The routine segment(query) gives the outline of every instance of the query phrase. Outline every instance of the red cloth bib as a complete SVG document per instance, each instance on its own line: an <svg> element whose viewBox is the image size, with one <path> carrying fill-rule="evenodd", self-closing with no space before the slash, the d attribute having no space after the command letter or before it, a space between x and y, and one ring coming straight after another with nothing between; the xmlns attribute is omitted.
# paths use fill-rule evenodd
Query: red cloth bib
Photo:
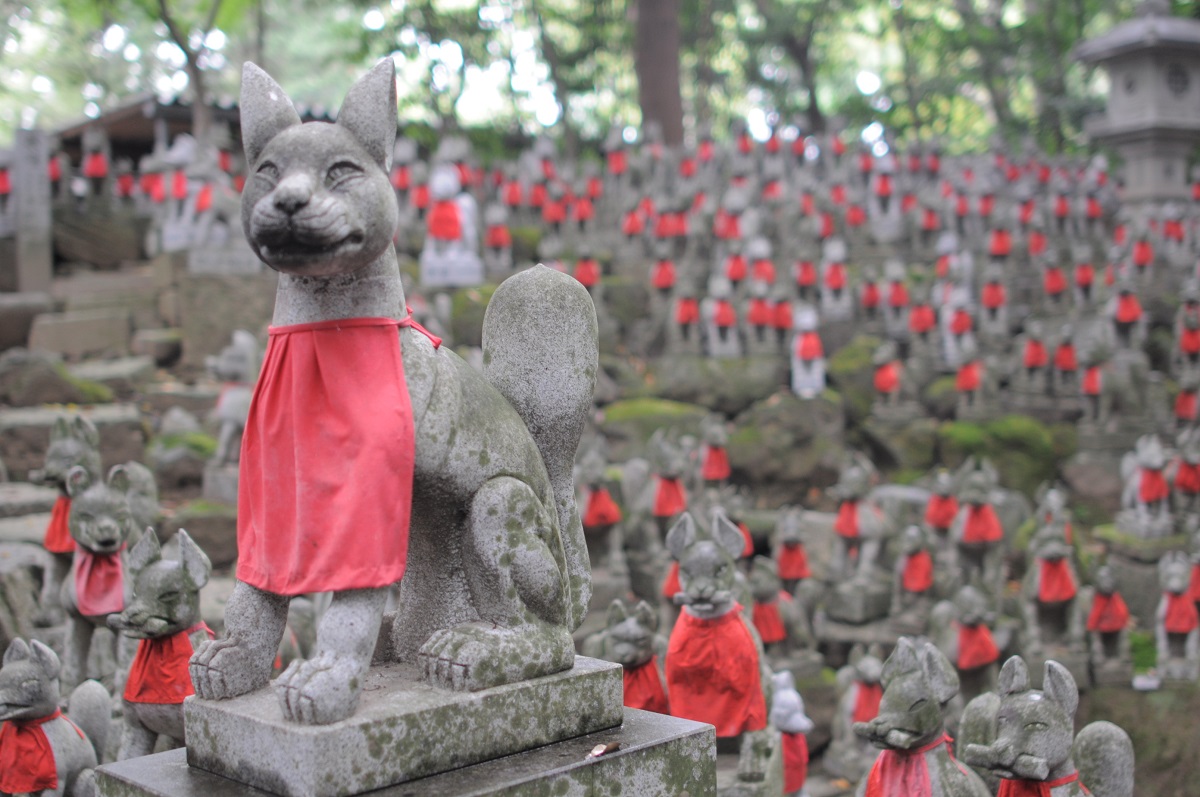
<svg viewBox="0 0 1200 797"><path fill-rule="evenodd" d="M651 279L651 283L653 287L659 290L668 290L675 285L676 279L675 267L672 261L668 260L661 260L656 262L652 270Z"/></svg>
<svg viewBox="0 0 1200 797"><path fill-rule="evenodd" d="M1189 582L1189 586L1187 594L1192 598L1193 602L1200 601L1200 563L1197 563L1192 566Z"/></svg>
<svg viewBox="0 0 1200 797"><path fill-rule="evenodd" d="M728 256L725 263L725 272L726 278L732 282L737 283L745 279L748 273L748 267L745 258L739 254Z"/></svg>
<svg viewBox="0 0 1200 797"><path fill-rule="evenodd" d="M991 664L999 659L999 651L994 641L991 630L983 623L972 626L958 624L958 653L956 665L959 670L973 670Z"/></svg>
<svg viewBox="0 0 1200 797"><path fill-rule="evenodd" d="M1187 634L1200 626L1200 615L1197 611L1196 605L1187 593L1177 594L1168 592L1163 594L1167 602L1167 609L1164 621L1164 628L1168 633Z"/></svg>
<svg viewBox="0 0 1200 797"><path fill-rule="evenodd" d="M967 506L967 514L964 525L962 541L968 543L990 543L1000 541L1003 537L1003 531L999 520L991 504L975 505Z"/></svg>
<svg viewBox="0 0 1200 797"><path fill-rule="evenodd" d="M1046 269L1043 276L1043 286L1046 293L1052 296L1057 295L1065 291L1067 287L1067 281L1062 269L1056 266L1053 266Z"/></svg>
<svg viewBox="0 0 1200 797"><path fill-rule="evenodd" d="M705 455L702 467L702 479L709 481L719 481L728 479L731 473L731 468L726 449L722 446L715 446L707 445L705 449Z"/></svg>
<svg viewBox="0 0 1200 797"><path fill-rule="evenodd" d="M1074 773L1068 776L1052 781L1037 781L1001 779L997 797L1052 797L1052 789L1057 787L1078 781L1078 773ZM1091 794L1081 783L1080 786L1086 794Z"/></svg>
<svg viewBox="0 0 1200 797"><path fill-rule="evenodd" d="M840 263L833 263L828 266L825 276L825 284L827 288L833 291L838 291L844 289L847 281L845 266Z"/></svg>
<svg viewBox="0 0 1200 797"><path fill-rule="evenodd" d="M1194 329L1185 327L1181 331L1179 342L1179 347L1182 352L1189 354L1193 354L1200 353L1200 327Z"/></svg>
<svg viewBox="0 0 1200 797"><path fill-rule="evenodd" d="M108 163L105 155L101 152L91 152L85 157L82 170L85 177L98 179L108 176Z"/></svg>
<svg viewBox="0 0 1200 797"><path fill-rule="evenodd" d="M817 333L812 331L802 332L796 344L796 356L803 361L809 362L823 358L823 345Z"/></svg>
<svg viewBox="0 0 1200 797"><path fill-rule="evenodd" d="M624 705L627 707L670 715L669 702L657 664L657 657L653 656L648 662L634 668L624 667L623 672L624 696Z"/></svg>
<svg viewBox="0 0 1200 797"><path fill-rule="evenodd" d="M485 245L489 248L500 249L511 246L512 242L511 232L507 226L501 224L499 225L490 225L487 229L485 237Z"/></svg>
<svg viewBox="0 0 1200 797"><path fill-rule="evenodd" d="M959 392L972 392L979 389L981 382L981 371L982 367L981 363L976 361L966 363L960 367L957 373L955 382L956 388Z"/></svg>
<svg viewBox="0 0 1200 797"><path fill-rule="evenodd" d="M1043 603L1059 603L1067 601L1075 597L1077 591L1075 582L1070 570L1068 561L1064 558L1056 560L1040 559L1040 566L1038 600Z"/></svg>
<svg viewBox="0 0 1200 797"><path fill-rule="evenodd" d="M880 292L877 284L870 282L862 285L861 298L861 303L864 308L873 308L877 307L880 301Z"/></svg>
<svg viewBox="0 0 1200 797"><path fill-rule="evenodd" d="M799 261L796 266L797 284L802 287L812 287L816 285L817 281L817 273L815 265L812 261Z"/></svg>
<svg viewBox="0 0 1200 797"><path fill-rule="evenodd" d="M780 598L766 603L756 601L753 606L752 615L753 622L764 645L782 641L787 638L787 631L782 618L779 602Z"/></svg>
<svg viewBox="0 0 1200 797"><path fill-rule="evenodd" d="M109 554L97 554L80 547L76 550L74 562L74 573L77 607L82 615L92 617L102 616L122 611L124 607L124 593L123 564L120 552Z"/></svg>
<svg viewBox="0 0 1200 797"><path fill-rule="evenodd" d="M586 528L595 528L613 525L622 519L622 512L606 488L601 487L596 489L589 489L587 502L582 524Z"/></svg>
<svg viewBox="0 0 1200 797"><path fill-rule="evenodd" d="M1118 297L1116 312L1116 321L1123 323L1133 323L1140 319L1142 313L1142 309L1140 303L1135 295L1131 294L1125 294Z"/></svg>
<svg viewBox="0 0 1200 797"><path fill-rule="evenodd" d="M756 327L765 327L771 325L773 320L773 312L769 302L767 299L755 297L750 299L747 314L747 319L750 324Z"/></svg>
<svg viewBox="0 0 1200 797"><path fill-rule="evenodd" d="M1145 240L1141 240L1134 243L1132 253L1132 259L1135 266L1142 267L1150 265L1154 258L1154 250L1152 244Z"/></svg>
<svg viewBox="0 0 1200 797"><path fill-rule="evenodd" d="M1077 370L1077 359L1075 349L1073 345L1069 343L1062 343L1057 346L1055 353L1055 366L1059 371L1068 372L1073 372Z"/></svg>
<svg viewBox="0 0 1200 797"><path fill-rule="evenodd" d="M811 574L807 558L806 550L801 542L783 544L777 552L777 564L779 577L784 580L797 580L809 578Z"/></svg>
<svg viewBox="0 0 1200 797"><path fill-rule="evenodd" d="M932 307L927 304L922 303L913 306L911 309L908 323L910 331L916 334L923 334L933 329L936 324L936 315Z"/></svg>
<svg viewBox="0 0 1200 797"><path fill-rule="evenodd" d="M1001 307L1006 304L1006 291L1003 285L999 283L989 283L983 286L981 297L981 302L985 308L994 309Z"/></svg>
<svg viewBox="0 0 1200 797"><path fill-rule="evenodd" d="M933 584L933 568L932 557L928 551L922 550L906 557L902 578L902 587L909 593L922 593L930 589Z"/></svg>
<svg viewBox="0 0 1200 797"><path fill-rule="evenodd" d="M698 322L700 317L698 301L694 298L686 297L682 297L677 300L675 311L675 320L677 324L684 325L693 324Z"/></svg>
<svg viewBox="0 0 1200 797"><path fill-rule="evenodd" d="M675 595L682 591L679 575L680 567L678 561L672 561L662 587L661 592L662 596L669 601L672 601Z"/></svg>
<svg viewBox="0 0 1200 797"><path fill-rule="evenodd" d="M950 331L955 335L962 335L972 330L973 322L971 316L966 310L959 309L955 310L950 322Z"/></svg>
<svg viewBox="0 0 1200 797"><path fill-rule="evenodd" d="M782 745L784 776L784 791L786 795L796 792L803 788L806 781L809 759L809 751L805 734L783 732L781 735Z"/></svg>
<svg viewBox="0 0 1200 797"><path fill-rule="evenodd" d="M905 285L900 282L892 282L889 288L888 305L894 308L900 308L908 306L909 302L909 294Z"/></svg>
<svg viewBox="0 0 1200 797"><path fill-rule="evenodd" d="M931 743L910 751L884 749L877 757L868 778L865 797L921 797L932 794L930 778L925 754L946 742L949 738L944 736Z"/></svg>
<svg viewBox="0 0 1200 797"><path fill-rule="evenodd" d="M1097 592L1094 597L1087 621L1086 627L1088 631L1103 633L1109 633L1121 631L1126 627L1130 614L1126 604L1119 592L1108 595ZM1195 575L1193 570L1193 583L1195 583Z"/></svg>
<svg viewBox="0 0 1200 797"><path fill-rule="evenodd" d="M1081 386L1081 390L1084 395L1091 396L1099 396L1102 390L1103 374L1100 366L1090 366L1085 370Z"/></svg>
<svg viewBox="0 0 1200 797"><path fill-rule="evenodd" d="M772 320L773 327L778 330L791 330L793 317L791 303L785 299L776 303L773 309Z"/></svg>
<svg viewBox="0 0 1200 797"><path fill-rule="evenodd" d="M897 391L900 386L899 364L896 362L888 362L876 368L874 376L874 386L877 392L884 394L889 394Z"/></svg>
<svg viewBox="0 0 1200 797"><path fill-rule="evenodd" d="M1169 490L1165 476L1162 470L1144 468L1140 470L1139 487L1139 497L1144 504L1164 500L1169 496Z"/></svg>
<svg viewBox="0 0 1200 797"><path fill-rule="evenodd" d="M1030 369L1045 367L1048 363L1048 355L1044 344L1040 341L1031 339L1026 342L1023 362L1025 367Z"/></svg>
<svg viewBox="0 0 1200 797"><path fill-rule="evenodd" d="M436 240L448 241L459 240L462 236L462 224L458 204L452 200L439 200L434 202L428 217L427 228L429 235Z"/></svg>
<svg viewBox="0 0 1200 797"><path fill-rule="evenodd" d="M600 280L600 269L598 263L593 259L582 259L577 262L575 270L575 278L583 285L588 288L594 287Z"/></svg>
<svg viewBox="0 0 1200 797"><path fill-rule="evenodd" d="M714 321L716 325L721 328L730 328L736 325L737 321L736 313L731 302L722 299L716 301L714 312Z"/></svg>
<svg viewBox="0 0 1200 797"><path fill-rule="evenodd" d="M679 478L669 478L662 476L657 476L658 483L653 510L654 517L671 517L684 511L687 507L687 499L685 490Z"/></svg>
<svg viewBox="0 0 1200 797"><path fill-rule="evenodd" d="M733 737L745 731L761 730L767 726L767 708L761 685L758 653L751 634L742 617L742 606L737 605L723 616L708 620L697 618L686 611L682 612L671 634L667 656L667 684L674 716L715 725L717 738Z"/></svg>
<svg viewBox="0 0 1200 797"><path fill-rule="evenodd" d="M1080 264L1075 267L1074 276L1075 282L1078 287L1083 288L1091 286L1094 282L1095 271L1093 266L1089 264Z"/></svg>
<svg viewBox="0 0 1200 797"><path fill-rule="evenodd" d="M626 213L622 221L622 231L625 235L630 236L638 235L644 232L644 221L641 215L637 210Z"/></svg>
<svg viewBox="0 0 1200 797"><path fill-rule="evenodd" d="M880 683L868 683L861 681L856 681L856 693L852 713L852 722L869 722L878 716L883 690Z"/></svg>
<svg viewBox="0 0 1200 797"><path fill-rule="evenodd" d="M211 640L216 635L202 622L188 629L169 636L140 640L135 658L132 663L123 697L127 701L137 703L162 704L180 704L188 696L194 693L188 667L193 650L189 635L203 629Z"/></svg>
<svg viewBox="0 0 1200 797"><path fill-rule="evenodd" d="M1186 494L1195 494L1200 493L1200 464L1191 464L1181 460L1175 475L1175 488Z"/></svg>
<svg viewBox="0 0 1200 797"><path fill-rule="evenodd" d="M743 537L744 541L744 546L740 558L747 558L754 555L754 541L751 533L747 525L743 522L737 522L737 526Z"/></svg>
<svg viewBox="0 0 1200 797"><path fill-rule="evenodd" d="M776 270L772 260L761 258L754 261L752 267L752 275L755 280L772 284L776 281Z"/></svg>
<svg viewBox="0 0 1200 797"><path fill-rule="evenodd" d="M264 591L292 596L308 592L384 587L399 581L405 570L412 496L414 428L397 327L409 324L385 318L354 318L272 328L262 371L255 389L242 442L239 488L237 578Z"/></svg>
<svg viewBox="0 0 1200 797"><path fill-rule="evenodd" d="M52 553L72 553L76 547L75 543L70 534L68 521L70 512L71 500L69 496L59 495L52 509L50 520L47 526L43 542L44 547Z"/></svg>
<svg viewBox="0 0 1200 797"><path fill-rule="evenodd" d="M930 497L927 503L924 518L926 523L932 528L939 530L944 530L949 528L958 512L959 506L956 497L952 495L941 495L934 493Z"/></svg>
<svg viewBox="0 0 1200 797"><path fill-rule="evenodd" d="M62 716L61 711L57 710L52 714L41 718L29 720L9 720L0 725L0 792L7 794L20 794L56 789L58 785L56 763L52 748L44 730L41 726ZM70 723L80 738L85 738L81 730Z"/></svg>
<svg viewBox="0 0 1200 797"><path fill-rule="evenodd" d="M859 535L857 501L846 500L840 504L834 526L836 533L843 538L852 539L857 539Z"/></svg>

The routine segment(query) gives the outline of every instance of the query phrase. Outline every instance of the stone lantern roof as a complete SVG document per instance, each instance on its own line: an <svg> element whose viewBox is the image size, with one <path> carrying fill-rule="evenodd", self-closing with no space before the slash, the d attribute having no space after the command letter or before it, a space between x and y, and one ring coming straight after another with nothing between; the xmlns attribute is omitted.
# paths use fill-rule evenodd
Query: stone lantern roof
<svg viewBox="0 0 1200 797"><path fill-rule="evenodd" d="M1145 0L1139 5L1134 18L1120 24L1103 34L1081 43L1075 48L1073 54L1076 59L1085 63L1099 63L1142 52L1151 48L1159 52L1186 52L1200 56L1200 20L1172 16L1169 0Z"/></svg>

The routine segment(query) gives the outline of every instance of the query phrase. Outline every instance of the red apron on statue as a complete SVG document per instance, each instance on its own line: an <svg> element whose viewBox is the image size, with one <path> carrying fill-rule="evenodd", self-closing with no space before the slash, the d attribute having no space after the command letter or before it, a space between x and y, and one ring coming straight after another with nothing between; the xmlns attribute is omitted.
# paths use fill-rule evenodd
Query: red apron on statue
<svg viewBox="0 0 1200 797"><path fill-rule="evenodd" d="M896 392L900 386L900 375L899 371L900 367L898 362L889 362L877 367L874 374L874 386L877 392L884 394L890 394Z"/></svg>
<svg viewBox="0 0 1200 797"><path fill-rule="evenodd" d="M1077 591L1075 582L1066 559L1051 560L1041 559L1040 564L1038 600L1043 603L1059 603L1067 601L1075 597Z"/></svg>
<svg viewBox="0 0 1200 797"><path fill-rule="evenodd" d="M705 449L705 454L701 474L703 479L707 481L720 481L730 478L731 468L726 449L722 446L715 446L707 445Z"/></svg>
<svg viewBox="0 0 1200 797"><path fill-rule="evenodd" d="M695 298L687 297L680 297L677 301L675 311L675 320L677 324L682 325L694 324L698 322L700 318L699 303Z"/></svg>
<svg viewBox="0 0 1200 797"><path fill-rule="evenodd" d="M674 596L678 593L682 591L679 575L680 567L678 561L672 561L665 579L664 580L661 591L662 596L668 601L673 601Z"/></svg>
<svg viewBox="0 0 1200 797"><path fill-rule="evenodd" d="M956 662L957 668L961 670L973 670L990 664L998 660L1000 654L992 635L990 628L984 624L974 625L958 624L958 654Z"/></svg>
<svg viewBox="0 0 1200 797"><path fill-rule="evenodd" d="M720 617L705 620L682 611L671 635L667 655L667 681L673 716L714 724L717 738L729 738L746 731L761 730L767 726L767 708L761 685L758 653L751 634L742 617L742 607L735 604L733 609Z"/></svg>
<svg viewBox="0 0 1200 797"><path fill-rule="evenodd" d="M852 722L869 722L878 716L883 690L880 683L868 683L861 681L857 681L855 698L852 710Z"/></svg>
<svg viewBox="0 0 1200 797"><path fill-rule="evenodd" d="M43 546L51 553L72 553L75 549L75 542L71 536L68 523L71 501L70 496L60 495L53 506L50 520L47 526L43 542Z"/></svg>
<svg viewBox="0 0 1200 797"><path fill-rule="evenodd" d="M763 602L755 601L752 611L752 617L754 625L763 643L768 644L776 643L787 639L787 631L783 621L780 609L780 601L785 593L781 593L781 596L770 602Z"/></svg>
<svg viewBox="0 0 1200 797"><path fill-rule="evenodd" d="M81 547L76 550L73 566L77 608L83 616L97 617L123 611L124 606L124 589L123 564L120 551L110 554L97 554Z"/></svg>
<svg viewBox="0 0 1200 797"><path fill-rule="evenodd" d="M922 593L930 589L933 584L933 568L932 557L928 551L920 550L906 557L905 563L902 575L902 584L905 591L912 593Z"/></svg>
<svg viewBox="0 0 1200 797"><path fill-rule="evenodd" d="M799 580L808 578L811 574L807 558L806 550L801 542L784 543L780 548L777 554L777 565L779 577L784 580Z"/></svg>
<svg viewBox="0 0 1200 797"><path fill-rule="evenodd" d="M194 691L189 672L189 661L193 653L190 635L200 630L204 630L210 640L216 636L202 621L188 629L166 637L143 639L139 641L136 655L132 663L123 696L126 701L137 703L162 704L179 704Z"/></svg>
<svg viewBox="0 0 1200 797"><path fill-rule="evenodd" d="M435 240L448 241L460 240L462 236L462 224L459 208L456 202L452 200L439 200L434 202L429 214L427 225L428 234Z"/></svg>
<svg viewBox="0 0 1200 797"><path fill-rule="evenodd" d="M1167 600L1167 609L1164 620L1164 627L1167 632L1179 634L1188 634L1200 624L1200 615L1193 600L1186 593L1180 594L1166 592L1163 597Z"/></svg>
<svg viewBox="0 0 1200 797"><path fill-rule="evenodd" d="M658 481L652 516L662 518L671 517L684 511L687 507L687 499L685 490L679 478L668 478L661 475L657 477Z"/></svg>
<svg viewBox="0 0 1200 797"><path fill-rule="evenodd" d="M41 718L23 721L11 720L4 722L0 728L0 792L7 794L39 793L43 790L55 790L58 785L56 762L53 751L42 725L64 716L59 709L52 714ZM80 738L86 738L74 723L70 723Z"/></svg>
<svg viewBox="0 0 1200 797"><path fill-rule="evenodd" d="M1097 592L1094 597L1087 621L1086 627L1088 631L1103 633L1111 633L1121 631L1126 627L1130 614L1126 604L1121 595L1117 592L1107 595Z"/></svg>
<svg viewBox="0 0 1200 797"><path fill-rule="evenodd" d="M959 508L957 498L952 495L940 495L933 493L927 503L924 518L926 523L932 528L939 530L945 530L951 526Z"/></svg>
<svg viewBox="0 0 1200 797"><path fill-rule="evenodd" d="M845 500L839 506L834 525L835 532L843 538L857 540L859 535L857 501Z"/></svg>
<svg viewBox="0 0 1200 797"><path fill-rule="evenodd" d="M948 741L948 737L943 736L935 741L919 748L907 751L887 749L880 752L869 774L865 793L865 797L916 797L932 794L931 781L925 754Z"/></svg>
<svg viewBox="0 0 1200 797"><path fill-rule="evenodd" d="M669 701L657 665L657 657L653 656L648 662L633 668L623 667L624 703L626 707L670 715Z"/></svg>
<svg viewBox="0 0 1200 797"><path fill-rule="evenodd" d="M1180 461L1175 477L1174 484L1176 489L1183 493L1190 495L1200 494L1200 464L1191 464L1184 461Z"/></svg>
<svg viewBox="0 0 1200 797"><path fill-rule="evenodd" d="M803 788L807 778L809 758L809 752L806 736L802 733L793 733L783 732L781 735L782 745L784 776L784 791L786 795L796 792Z"/></svg>
<svg viewBox="0 0 1200 797"><path fill-rule="evenodd" d="M254 392L243 439L239 482L237 578L257 588L280 595L381 587L399 582L405 570L412 495L414 429L397 327L404 324L388 318L353 318L272 328L261 375Z"/></svg>
<svg viewBox="0 0 1200 797"><path fill-rule="evenodd" d="M990 504L975 505L968 505L962 536L962 541L968 543L991 543L1000 541L1003 536L1003 529L993 508Z"/></svg>
<svg viewBox="0 0 1200 797"><path fill-rule="evenodd" d="M1139 483L1139 498L1144 503L1151 503L1164 500L1168 497L1169 493L1167 482L1162 470L1156 469L1142 468L1140 472Z"/></svg>
<svg viewBox="0 0 1200 797"><path fill-rule="evenodd" d="M1052 789L1080 780L1077 772L1067 776L1051 781L1040 781L1001 779L997 797L1052 797Z"/></svg>
<svg viewBox="0 0 1200 797"><path fill-rule="evenodd" d="M585 512L581 524L586 528L595 528L613 525L622 519L621 510L607 489L603 487L589 489Z"/></svg>
<svg viewBox="0 0 1200 797"><path fill-rule="evenodd" d="M1032 369L1045 367L1049 361L1047 351L1044 344L1038 340L1031 339L1026 342L1023 359L1024 368Z"/></svg>

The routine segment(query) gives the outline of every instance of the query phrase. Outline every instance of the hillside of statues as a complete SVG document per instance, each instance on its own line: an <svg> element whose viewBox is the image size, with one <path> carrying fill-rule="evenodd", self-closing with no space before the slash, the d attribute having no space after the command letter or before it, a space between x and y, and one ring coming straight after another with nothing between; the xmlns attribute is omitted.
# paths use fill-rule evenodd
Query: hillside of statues
<svg viewBox="0 0 1200 797"><path fill-rule="evenodd" d="M581 657L620 664L627 727L643 711L715 726L712 792L724 795L895 795L923 776L939 795L992 795L1013 779L1052 785L1040 794L1132 796L1135 754L1139 794L1187 795L1200 662L1200 173L1191 203L1123 203L1120 173L1102 157L1049 157L1028 144L966 156L839 132L755 140L738 124L680 149L666 146L652 126L630 141L620 129L575 159L540 138L509 161L482 162L465 139L444 138L432 152L401 136L386 154L400 221L394 245L413 327L486 374L485 310L501 282L540 263L582 285L595 308L600 365L572 471L592 576L591 598L571 639ZM97 129L77 163L39 135L20 140L3 169L25 170L3 193L35 190L50 206L57 265L46 290L0 294L0 463L0 648L0 700L34 668L48 717L60 703L84 740L47 794L113 793L125 762L181 747L191 648L226 636L225 608L234 593L242 438L264 355L278 275L256 259L242 232L241 196L250 171L233 132L163 142L138 163L116 160ZM286 682L313 655L329 592L292 600L271 673ZM153 638L184 645L164 684L149 677L143 650ZM636 794L678 794L687 779L670 756ZM590 764L622 751L598 725L576 753ZM1037 713L1038 733L997 725L997 712ZM37 791L14 786L0 770L0 793ZM2 230L20 237L20 219L8 218Z"/></svg>

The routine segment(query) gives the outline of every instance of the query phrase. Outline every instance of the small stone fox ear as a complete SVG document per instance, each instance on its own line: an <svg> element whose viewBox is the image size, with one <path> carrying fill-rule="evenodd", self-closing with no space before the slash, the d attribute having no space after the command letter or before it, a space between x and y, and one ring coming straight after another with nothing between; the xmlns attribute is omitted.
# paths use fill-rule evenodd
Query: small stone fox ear
<svg viewBox="0 0 1200 797"><path fill-rule="evenodd" d="M153 527L147 527L144 534L130 550L128 556L128 566L132 572L137 573L161 559L161 547Z"/></svg>
<svg viewBox="0 0 1200 797"><path fill-rule="evenodd" d="M19 661L28 660L31 655L30 649L27 643L22 639L18 638L14 638L6 650L3 659L3 665L5 666Z"/></svg>
<svg viewBox="0 0 1200 797"><path fill-rule="evenodd" d="M639 602L635 608L634 615L641 625L653 632L658 631L659 621L657 613L645 600Z"/></svg>
<svg viewBox="0 0 1200 797"><path fill-rule="evenodd" d="M1029 670L1025 662L1020 656L1013 656L1005 662L1000 671L998 682L998 692L1002 697L1026 691L1030 688Z"/></svg>
<svg viewBox="0 0 1200 797"><path fill-rule="evenodd" d="M666 545L670 554L675 561L680 561L685 550L695 542L696 538L695 522L689 513L684 512L669 530L666 539Z"/></svg>
<svg viewBox="0 0 1200 797"><path fill-rule="evenodd" d="M177 532L180 555L180 562L185 575L191 586L198 590L208 582L211 571L211 561L205 553L192 539L185 530L181 529Z"/></svg>
<svg viewBox="0 0 1200 797"><path fill-rule="evenodd" d="M348 92L338 115L337 124L351 132L381 168L386 172L390 171L397 125L396 109L397 105L395 78L395 62L390 58L385 58L354 84Z"/></svg>
<svg viewBox="0 0 1200 797"><path fill-rule="evenodd" d="M301 124L301 120L291 101L278 83L259 67L248 60L243 66L240 106L242 137L248 169L253 169L266 146L277 134L288 127Z"/></svg>
<svg viewBox="0 0 1200 797"><path fill-rule="evenodd" d="M607 612L607 626L610 627L617 625L627 619L627 612L623 602L619 599L614 599Z"/></svg>

